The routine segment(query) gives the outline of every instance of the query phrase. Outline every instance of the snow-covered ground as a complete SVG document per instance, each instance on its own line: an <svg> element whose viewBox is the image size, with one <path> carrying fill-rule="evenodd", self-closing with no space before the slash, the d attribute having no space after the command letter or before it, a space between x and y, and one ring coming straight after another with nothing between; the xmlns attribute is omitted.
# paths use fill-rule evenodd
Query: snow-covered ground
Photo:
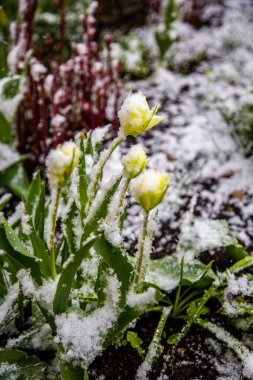
<svg viewBox="0 0 253 380"><path fill-rule="evenodd" d="M173 239L173 231L178 232L185 211L192 196L196 194L198 198L195 210L196 216L206 219L226 218L235 236L251 250L253 241L253 158L247 158L234 135L232 126L227 124L222 115L224 111L237 112L240 104L246 100L253 103L251 91L253 86L253 4L250 0L225 0L223 5L210 5L205 8L206 17L217 14L222 22L196 30L186 23L178 22L176 26L181 40L175 43L169 53L174 68L171 72L163 68L157 68L152 77L147 81L133 83L134 90L141 90L148 97L152 106L158 102L161 106L160 111L165 117L163 124L154 128L149 132L137 138L137 142L143 144L150 157L150 164L154 169L170 172L172 180L172 184L167 197L160 208L160 221L156 237L159 241L159 251L174 252ZM133 204L129 212L126 233L129 240L135 240L138 235L141 217L139 206ZM189 75L182 75L177 68L183 67L184 63L201 54L206 56ZM108 168L109 173L120 170L120 152L116 151ZM124 145L120 150L125 151ZM139 31L144 35L145 31Z"/></svg>

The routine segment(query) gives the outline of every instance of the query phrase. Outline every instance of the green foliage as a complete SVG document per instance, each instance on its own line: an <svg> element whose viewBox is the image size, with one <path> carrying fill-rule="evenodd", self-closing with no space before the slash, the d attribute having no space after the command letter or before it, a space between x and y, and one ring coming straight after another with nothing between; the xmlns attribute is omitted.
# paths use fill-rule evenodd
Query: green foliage
<svg viewBox="0 0 253 380"><path fill-rule="evenodd" d="M12 141L12 132L11 125L8 120L7 120L2 112L0 112L0 142L5 143L11 143Z"/></svg>
<svg viewBox="0 0 253 380"><path fill-rule="evenodd" d="M126 75L131 78L142 79L147 78L150 74L152 70L152 62L153 58L150 50L148 46L144 43L142 39L132 33L126 36L117 34L115 38L117 42L112 44L112 56L120 60L121 64L121 71L122 75Z"/></svg>
<svg viewBox="0 0 253 380"><path fill-rule="evenodd" d="M13 369L10 365L10 370L3 374L3 378L0 374L0 378L5 379L9 378L18 380L25 379L36 380L44 378L44 372L46 365L38 359L34 357L28 355L21 351L12 349L5 349L0 351L0 363L15 364L17 368Z"/></svg>
<svg viewBox="0 0 253 380"><path fill-rule="evenodd" d="M136 350L142 359L144 358L144 349L140 346L142 346L143 342L139 337L138 334L132 331L128 331L127 333L127 337L126 339L135 350L136 348Z"/></svg>
<svg viewBox="0 0 253 380"><path fill-rule="evenodd" d="M0 362L14 363L17 374L30 378L45 378L45 370L47 366L34 356L33 335L44 329L48 331L42 346L49 347L57 359L61 370L61 376L64 380L88 377L88 367L99 351L113 344L128 341L144 360L137 373L137 379L141 378L143 371L149 371L163 351L162 337L168 319L181 318L186 322L180 334L170 335L167 342L170 348L168 358L200 316L208 316L209 309L205 305L212 296L221 299L226 289L227 278L211 270L212 263L205 265L195 258L190 261L184 260L182 256L195 248L198 254L207 249L226 246L229 254L237 261L230 269L230 273L236 273L252 264L252 259L231 235L223 221L203 222L204 229L212 232L214 239L207 241L198 234L192 234L197 240L181 238L177 255L146 262L146 277L141 286L141 290L135 290L134 275L138 269L135 259L129 256L122 238L123 219L126 211L125 207L117 209L117 199L122 193L122 176L116 176L105 186L101 174L105 165L104 157L108 160L115 147L115 142L100 156L99 145L89 133L87 138L80 134L78 142L80 151L79 162L68 180L59 182L56 189L52 183L47 198L45 184L38 171L34 176L22 202L19 206L19 216L12 225L1 213L0 235L0 294L6 313L0 321L1 332L5 333L4 326L12 322L16 327L17 343L11 351L2 342L0 354ZM62 337L61 324L72 318L78 318L76 329L79 333L79 323L83 326L90 321L89 328L95 336L99 328L93 326L98 313L102 313L104 319L113 314L113 318L99 334L99 340L89 347L89 351L83 354L74 342L66 343L67 336ZM148 311L162 313L153 337L147 350L143 348L144 344L135 331L128 331L129 325ZM142 243L146 238L151 245L157 216L155 212L145 235L141 234ZM15 154L3 168L3 180L10 167L20 164L20 157ZM247 303L241 301L240 306L244 313L248 314L250 309ZM89 331L80 330L84 342L89 338ZM0 198L0 209L4 208L9 197ZM190 222L191 231L201 231L196 224ZM151 292L152 296L147 302L139 302ZM74 353L74 358L70 363L67 359L69 352ZM63 332L74 327L66 322ZM114 233L120 234L115 241ZM51 248L49 237L53 236ZM109 284L115 286L110 290ZM32 353L29 357L26 352Z"/></svg>
<svg viewBox="0 0 253 380"><path fill-rule="evenodd" d="M4 99L11 99L17 95L19 91L20 87L20 78L18 77L10 77L7 82L6 80L3 86L3 91L2 89Z"/></svg>
<svg viewBox="0 0 253 380"><path fill-rule="evenodd" d="M236 107L232 111L223 106L222 111L223 116L227 122L231 125L231 129L239 146L243 147L246 153L252 155L253 141L253 106L252 101L246 103L244 100L238 101L237 99Z"/></svg>
<svg viewBox="0 0 253 380"><path fill-rule="evenodd" d="M166 257L159 259L151 261L150 264L149 271L146 277L146 282L151 283L156 286L165 291L169 292L177 288L180 283L180 277L181 269L178 257L174 256L166 256ZM185 265L182 278L181 285L186 286L190 286L194 285L195 287L204 288L209 285L214 281L216 277L214 273L211 269L206 270L206 266L199 261L195 260L187 265Z"/></svg>
<svg viewBox="0 0 253 380"><path fill-rule="evenodd" d="M164 15L163 23L160 28L155 34L155 36L157 44L159 51L159 56L161 61L163 61L167 52L173 43L178 40L178 36L175 36L175 33L173 33L173 25L176 20L177 20L178 16L178 10L176 2L176 0L167 0L167 3L165 8Z"/></svg>

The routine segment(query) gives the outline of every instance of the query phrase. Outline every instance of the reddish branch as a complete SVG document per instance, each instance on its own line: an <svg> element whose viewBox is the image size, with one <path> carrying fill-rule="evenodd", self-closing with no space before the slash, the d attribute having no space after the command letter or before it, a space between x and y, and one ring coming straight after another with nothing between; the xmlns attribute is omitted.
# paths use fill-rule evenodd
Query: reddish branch
<svg viewBox="0 0 253 380"><path fill-rule="evenodd" d="M112 37L106 34L105 41L106 57L100 57L99 47L95 39L96 31L96 15L98 4L95 0L89 8L86 16L81 19L84 32L84 38L82 43L73 44L71 57L65 63L61 63L63 58L64 46L65 13L63 0L58 0L60 12L59 49L58 60L54 57L52 36L46 35L47 45L49 49L50 66L47 70L41 60L42 55L39 49L37 57L30 60L28 70L28 84L24 103L25 111L18 114L19 136L31 135L33 156L36 164L42 163L51 147L73 137L73 131L93 129L110 121L113 127L117 129L117 109L122 86L119 74L120 64L112 60L111 51ZM31 46L32 36L32 28L25 25L29 13L30 25L33 24L35 1L24 0L33 5L22 11L23 22L20 30L25 32L23 55L24 59ZM25 128L21 134L20 128Z"/></svg>

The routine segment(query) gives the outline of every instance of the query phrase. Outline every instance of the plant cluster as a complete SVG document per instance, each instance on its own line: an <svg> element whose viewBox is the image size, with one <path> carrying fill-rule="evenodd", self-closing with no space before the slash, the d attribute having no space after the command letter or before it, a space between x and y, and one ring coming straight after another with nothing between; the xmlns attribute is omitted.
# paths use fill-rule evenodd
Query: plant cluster
<svg viewBox="0 0 253 380"><path fill-rule="evenodd" d="M253 101L252 94L250 92L247 96L235 101L236 105L232 103L233 108L229 107L229 102L227 107L226 103L223 105L221 110L224 118L231 126L233 135L239 146L243 148L246 154L250 156L252 155L253 143Z"/></svg>
<svg viewBox="0 0 253 380"><path fill-rule="evenodd" d="M111 46L112 40L109 35L105 35L105 56L101 56L96 37L96 14L98 10L98 2L92 2L85 16L80 18L84 37L82 43L73 43L71 57L63 64L64 50L65 13L62 1L60 8L61 21L59 27L58 52L56 56L54 42L50 35L46 36L48 50L49 62L43 62L40 51L32 44L36 33L33 28L37 2L20 2L20 22L12 22L11 27L11 33L14 46L8 55L8 66L10 74L17 74L21 77L10 77L9 82L11 83L13 96L6 94L6 88L2 88L2 95L3 99L14 97L19 94L19 102L15 108L17 112L16 121L16 132L19 149L23 152L32 152L36 164L43 162L50 148L70 138L75 130L88 130L104 124L108 121L112 123L113 128L117 128L117 115L118 103L122 87L119 75L120 64L117 60L113 60L111 54ZM33 59L31 49L35 50Z"/></svg>
<svg viewBox="0 0 253 380"><path fill-rule="evenodd" d="M143 41L143 39L137 35L131 33L127 35L118 34L116 39L114 40L118 41L112 43L112 54L113 58L118 59L121 63L120 73L125 76L135 79L144 79L148 77L152 71L152 67L153 57L149 48Z"/></svg>
<svg viewBox="0 0 253 380"><path fill-rule="evenodd" d="M178 17L178 8L176 0L168 0L165 8L163 16L163 20L155 34L155 37L159 53L159 57L161 62L163 61L168 51L173 43L178 40L178 36L174 28L174 24Z"/></svg>
<svg viewBox="0 0 253 380"><path fill-rule="evenodd" d="M166 379L167 366L173 358L176 348L194 323L208 329L235 351L243 363L243 373L249 379L252 375L252 353L228 332L203 317L208 314L208 300L216 297L222 305L222 311L237 321L244 315L253 316L247 298L253 295L253 282L249 275L237 276L242 270L252 265L253 260L231 235L226 224L220 221L193 222L191 212L186 216L176 255L149 261L158 213L157 207L162 201L170 185L169 174L147 169L148 159L141 145L134 145L122 159L122 173L111 177L106 183L103 177L104 168L115 148L129 136L137 136L158 124L163 118L157 114L158 105L150 109L142 93L128 94L118 114L121 126L117 135L107 150L100 151L101 142L108 128L77 135L75 142L69 141L50 151L46 161L49 195L39 173L35 174L27 196L18 206L15 213L6 219L1 212L0 237L0 291L2 302L0 308L1 347L0 354L0 373L14 379L22 377L33 379L45 378L88 379L89 366L104 349L112 345L124 344L125 338L137 351L143 360L136 374L136 379L146 379L155 362L164 351L161 379ZM124 222L128 206L126 198L129 189L143 212L143 221L135 257L128 255L123 237ZM236 262L226 273L214 273L210 265L203 265L197 258L199 253L217 247L226 247L228 253ZM130 328L132 324L146 312L160 313L160 320L147 350L143 350L141 338ZM186 321L181 332L167 336L165 344L160 343L166 332L166 323L175 319ZM53 352L56 362L53 378L51 366L41 359L39 352ZM9 199L6 195L0 201L1 210Z"/></svg>

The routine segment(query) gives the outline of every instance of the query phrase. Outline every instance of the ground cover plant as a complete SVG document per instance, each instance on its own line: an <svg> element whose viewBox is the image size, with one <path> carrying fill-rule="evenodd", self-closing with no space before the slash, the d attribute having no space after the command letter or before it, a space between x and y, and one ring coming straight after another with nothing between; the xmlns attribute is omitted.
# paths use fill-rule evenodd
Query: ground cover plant
<svg viewBox="0 0 253 380"><path fill-rule="evenodd" d="M244 380L253 378L252 302L253 292L253 243L252 86L252 4L250 0L166 1L153 0L121 2L71 1L2 1L0 9L0 239L0 379L139 379Z"/></svg>

